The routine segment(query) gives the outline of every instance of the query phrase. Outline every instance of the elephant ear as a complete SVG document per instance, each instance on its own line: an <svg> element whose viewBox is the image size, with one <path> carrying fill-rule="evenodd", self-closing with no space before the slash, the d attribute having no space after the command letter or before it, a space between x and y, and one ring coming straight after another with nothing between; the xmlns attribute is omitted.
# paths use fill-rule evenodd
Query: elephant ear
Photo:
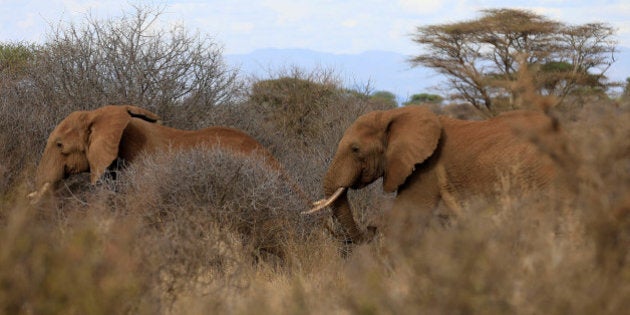
<svg viewBox="0 0 630 315"><path fill-rule="evenodd" d="M415 165L421 163L431 156L437 147L442 131L442 127L440 121L436 115L427 108L418 106L413 106L390 111L390 116L386 118L387 128L387 147L385 153L385 169L383 181L383 189L387 192L393 192L397 190L399 186L403 184L408 176L413 172Z"/></svg>
<svg viewBox="0 0 630 315"><path fill-rule="evenodd" d="M132 118L131 114L128 111L127 106L106 106L99 109L92 111L89 116L87 152L86 153L90 168L90 179L93 184L102 176L108 166L118 157L119 147L123 132L126 127Z"/></svg>

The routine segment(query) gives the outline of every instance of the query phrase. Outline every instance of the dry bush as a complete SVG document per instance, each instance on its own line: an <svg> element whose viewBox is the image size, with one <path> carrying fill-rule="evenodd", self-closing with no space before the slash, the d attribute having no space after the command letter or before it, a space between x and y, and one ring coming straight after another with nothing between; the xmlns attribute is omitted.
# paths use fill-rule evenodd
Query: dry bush
<svg viewBox="0 0 630 315"><path fill-rule="evenodd" d="M138 6L130 13L123 13L121 17L99 20L87 15L82 23L59 24L50 33L37 57L37 62L33 70L33 84L47 92L45 101L48 106L66 108L70 110L92 109L109 104L131 104L144 107L168 118L167 123L173 127L193 129L205 126L203 118L214 106L231 103L237 98L241 84L238 80L236 71L228 68L223 60L221 47L210 39L197 34L191 34L180 24L167 29L158 26L161 10L147 6Z"/></svg>
<svg viewBox="0 0 630 315"><path fill-rule="evenodd" d="M157 310L153 304L144 299L149 288L150 281L142 271L143 266L134 251L134 240L137 229L132 221L118 221L109 228L103 229L108 224L97 217L86 215L76 217L69 223L62 226L40 218L35 209L20 203L3 209L8 217L0 229L0 314L96 314L151 313Z"/></svg>
<svg viewBox="0 0 630 315"><path fill-rule="evenodd" d="M370 101L368 94L346 89L341 84L333 70L317 69L309 73L298 68L294 68L286 72L281 72L267 79L254 81L251 85L247 101L243 106L250 109L257 116L255 134L260 134L261 138L279 137L284 140L286 147L290 152L299 151L307 151L314 148L330 147L330 141L339 141L329 137L341 136L347 127L359 116L371 110L382 109L383 104Z"/></svg>
<svg viewBox="0 0 630 315"><path fill-rule="evenodd" d="M22 95L20 86L13 89L3 89L0 93L2 97L0 101L0 144L4 148L0 153L0 169L4 169L0 187L0 196L8 193L12 186L20 182L21 178L34 171L35 165L41 155L48 136L58 121L58 117L51 108L34 106L29 102L33 99Z"/></svg>
<svg viewBox="0 0 630 315"><path fill-rule="evenodd" d="M300 216L299 212L308 206L277 171L273 170L258 157L246 157L217 149L174 152L148 158L125 169L123 181L128 181L128 187L123 189L125 208L134 216L140 217L145 227L145 234L141 241L146 263L145 267L161 280L168 293L178 294L189 291L193 287L215 281L226 281L234 285L240 285L242 269L261 259L272 263L291 264L301 260L292 251L308 239L321 237L321 226L311 218Z"/></svg>
<svg viewBox="0 0 630 315"><path fill-rule="evenodd" d="M29 158L28 152L46 141L38 138L41 131L41 124L49 123L46 118L46 110L34 110L28 106L29 96L24 94L23 90L28 89L25 77L35 53L36 47L23 43L7 44L1 43L0 48L0 145L3 149L0 153L0 196L3 196L22 174L24 170L24 160Z"/></svg>

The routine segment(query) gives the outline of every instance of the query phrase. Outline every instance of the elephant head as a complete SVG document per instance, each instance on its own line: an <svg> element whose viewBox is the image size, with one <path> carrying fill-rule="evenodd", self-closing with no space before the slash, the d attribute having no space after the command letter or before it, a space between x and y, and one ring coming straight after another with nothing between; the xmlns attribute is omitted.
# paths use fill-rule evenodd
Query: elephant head
<svg viewBox="0 0 630 315"><path fill-rule="evenodd" d="M337 150L324 178L323 183L324 192L327 199L316 204L319 206L308 212L313 212L330 205L333 209L333 214L344 228L349 242L361 242L365 240L365 236L359 229L354 221L347 197L347 188L359 189L382 177L384 192L394 192L404 183L407 177L413 172L415 165L421 163L431 156L437 147L442 131L441 123L437 116L428 109L421 107L407 107L392 110L371 112L360 117L347 129L339 143Z"/></svg>
<svg viewBox="0 0 630 315"><path fill-rule="evenodd" d="M49 190L54 188L57 183L70 175L89 171L91 183L95 183L118 156L119 145L124 130L133 117L138 117L151 122L159 122L159 117L150 111L134 106L124 105L126 106L105 106L93 111L77 111L72 113L59 123L49 136L46 146L36 172L36 191L28 195L33 201L37 201L42 194Z"/></svg>

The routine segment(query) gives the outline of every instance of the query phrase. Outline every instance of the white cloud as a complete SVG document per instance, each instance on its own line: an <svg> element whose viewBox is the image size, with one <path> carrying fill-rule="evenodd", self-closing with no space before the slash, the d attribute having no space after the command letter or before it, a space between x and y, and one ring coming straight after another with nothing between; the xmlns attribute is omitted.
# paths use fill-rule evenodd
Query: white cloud
<svg viewBox="0 0 630 315"><path fill-rule="evenodd" d="M445 1L425 0L399 0L398 4L404 11L404 12L422 15L430 15L437 12L445 5Z"/></svg>
<svg viewBox="0 0 630 315"><path fill-rule="evenodd" d="M36 24L35 18L35 14L31 13L28 13L24 18L17 21L17 24L20 28L25 29L34 27Z"/></svg>
<svg viewBox="0 0 630 315"><path fill-rule="evenodd" d="M358 25L358 21L355 19L348 19L341 22L341 25L348 28L352 28L357 26Z"/></svg>
<svg viewBox="0 0 630 315"><path fill-rule="evenodd" d="M304 20L311 14L317 13L318 3L313 1L308 1L298 0L294 1L278 0L267 0L262 2L263 7L270 9L273 14L275 14L276 19L279 24L287 24Z"/></svg>
<svg viewBox="0 0 630 315"><path fill-rule="evenodd" d="M82 15L87 13L91 10L97 10L99 6L99 2L91 1L64 0L62 2L63 6L69 14L74 15Z"/></svg>
<svg viewBox="0 0 630 315"><path fill-rule="evenodd" d="M255 27L253 22L234 22L232 23L231 24L231 29L237 32L242 33L248 33L253 31Z"/></svg>

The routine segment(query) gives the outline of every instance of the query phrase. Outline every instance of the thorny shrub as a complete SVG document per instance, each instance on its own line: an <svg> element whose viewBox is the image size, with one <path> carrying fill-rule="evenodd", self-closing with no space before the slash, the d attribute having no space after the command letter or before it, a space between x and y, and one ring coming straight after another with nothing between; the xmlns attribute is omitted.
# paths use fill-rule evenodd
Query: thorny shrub
<svg viewBox="0 0 630 315"><path fill-rule="evenodd" d="M263 159L257 156L245 156L216 148L206 149L201 148L191 151L173 151L149 157L126 168L117 181L125 182L118 195L123 204L118 207L128 211L142 222L144 234L140 241L140 247L146 262L145 267L153 273L153 278L160 279L160 286L173 295L188 291L196 286L224 279L228 284L236 286L242 285L241 269L261 260L271 264L288 265L299 262L302 258L295 255L295 249L312 240L324 237L322 222L316 218L300 216L299 212L306 209L308 201L300 199L291 182L278 171L270 168Z"/></svg>

